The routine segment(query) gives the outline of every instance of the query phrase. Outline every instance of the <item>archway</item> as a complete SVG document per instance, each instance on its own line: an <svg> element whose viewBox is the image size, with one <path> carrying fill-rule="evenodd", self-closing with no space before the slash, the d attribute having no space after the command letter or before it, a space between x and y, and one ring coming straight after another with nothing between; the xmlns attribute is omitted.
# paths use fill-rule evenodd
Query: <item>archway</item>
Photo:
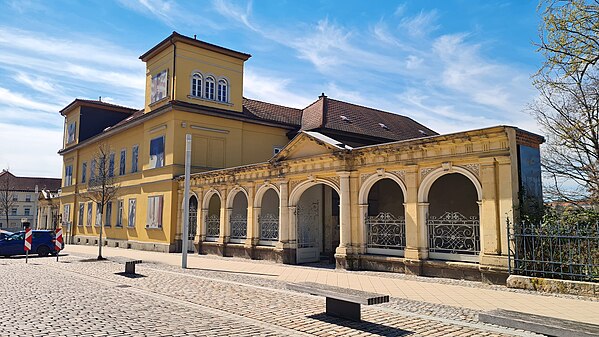
<svg viewBox="0 0 599 337"><path fill-rule="evenodd" d="M221 202L220 197L217 193L213 193L209 198L208 201L205 218L206 237L206 241L217 241L220 234L220 216Z"/></svg>
<svg viewBox="0 0 599 337"><path fill-rule="evenodd" d="M404 194L400 185L395 181L389 178L383 178L376 181L368 191L367 202L368 207L365 219L366 233L366 247L367 253L386 255L403 256L406 241L405 230Z"/></svg>
<svg viewBox="0 0 599 337"><path fill-rule="evenodd" d="M334 261L334 253L340 242L339 214L340 210L339 205L339 195L336 189L330 183L318 182L310 182L299 186L292 192L290 200L291 205L296 207L297 240L296 263L302 263L317 262L323 260L330 262Z"/></svg>
<svg viewBox="0 0 599 337"><path fill-rule="evenodd" d="M480 191L470 178L460 173L447 173L436 178L430 187L427 197L429 204L427 223L429 258L436 259L478 262L478 256L480 252L480 218L478 202L480 197Z"/></svg>
<svg viewBox="0 0 599 337"><path fill-rule="evenodd" d="M198 205L198 201L195 195L191 195L189 202L189 219L188 226L189 224L188 241L188 246L187 248L189 252L194 252L194 242L197 232L197 221Z"/></svg>
<svg viewBox="0 0 599 337"><path fill-rule="evenodd" d="M232 192L235 193L231 200L230 196L230 207L229 226L230 236L229 241L235 243L242 243L246 240L247 234L247 216L248 200L245 193L240 190Z"/></svg>
<svg viewBox="0 0 599 337"><path fill-rule="evenodd" d="M258 216L259 232L259 245L274 245L279 239L279 196L274 188L268 188L261 198L260 205L260 215Z"/></svg>

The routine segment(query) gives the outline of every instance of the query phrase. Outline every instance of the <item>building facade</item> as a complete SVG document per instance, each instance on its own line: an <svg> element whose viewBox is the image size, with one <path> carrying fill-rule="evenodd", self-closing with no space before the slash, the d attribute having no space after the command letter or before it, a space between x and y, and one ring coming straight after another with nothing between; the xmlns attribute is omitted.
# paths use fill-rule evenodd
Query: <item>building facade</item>
<svg viewBox="0 0 599 337"><path fill-rule="evenodd" d="M0 228L11 231L15 231L22 230L22 221L28 221L34 229L38 223L36 221L39 207L38 200L38 193L44 189L52 192L56 194L60 188L62 179L52 178L24 177L19 177L4 169L0 174Z"/></svg>
<svg viewBox="0 0 599 337"><path fill-rule="evenodd" d="M100 226L104 226L105 245L172 252L184 249L200 253L274 260L284 263L305 263L326 260L348 269L382 269L420 274L493 279L507 271L507 221L517 219L522 181L540 194L540 175L536 177L530 160L524 161L520 158L537 158L543 138L514 127L502 126L442 135L407 117L332 99L322 94L313 104L299 109L243 98L243 64L251 56L174 33L139 58L146 63L146 98L144 110L136 110L98 101L76 100L60 112L65 118L64 148L60 150L64 163L61 205L63 222L71 224L74 243L96 244ZM85 199L87 184L97 171L96 150L102 143L112 148L108 165L119 186L118 197L108 204L101 220L97 206ZM183 181L186 133L192 136L192 166L189 247L182 247Z"/></svg>

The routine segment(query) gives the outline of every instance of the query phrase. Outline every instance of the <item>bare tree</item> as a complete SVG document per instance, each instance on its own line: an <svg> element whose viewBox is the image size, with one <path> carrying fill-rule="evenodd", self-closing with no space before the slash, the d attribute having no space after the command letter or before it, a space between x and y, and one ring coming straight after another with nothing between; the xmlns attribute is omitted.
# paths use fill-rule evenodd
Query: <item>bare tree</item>
<svg viewBox="0 0 599 337"><path fill-rule="evenodd" d="M547 142L542 152L542 163L545 174L550 178L545 191L554 198L569 201L573 203L586 199L596 205L599 203L599 71L597 64L599 57L599 1L569 0L548 0L541 2L539 9L543 14L543 21L541 25L539 50L545 57L544 63L534 78L534 83L540 94L538 98L530 107L530 111L536 118L547 137Z"/></svg>
<svg viewBox="0 0 599 337"><path fill-rule="evenodd" d="M90 166L90 173L87 188L77 193L83 198L93 202L97 205L100 218L99 223L100 227L99 234L99 245L98 260L105 259L102 257L103 223L103 215L107 204L116 198L120 186L116 181L114 174L114 153L107 144L100 144L91 159L94 164ZM96 167L95 171L91 172L94 166Z"/></svg>
<svg viewBox="0 0 599 337"><path fill-rule="evenodd" d="M0 210L5 217L7 226L8 226L9 222L9 215L12 209L17 202L16 198L17 194L15 193L12 178L14 177L9 171L4 169L0 175Z"/></svg>

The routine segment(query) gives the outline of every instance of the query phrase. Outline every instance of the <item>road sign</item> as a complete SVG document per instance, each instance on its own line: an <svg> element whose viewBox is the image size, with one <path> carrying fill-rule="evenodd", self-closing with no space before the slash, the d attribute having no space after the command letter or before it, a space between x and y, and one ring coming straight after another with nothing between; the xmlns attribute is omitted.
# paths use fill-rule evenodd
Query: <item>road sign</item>
<svg viewBox="0 0 599 337"><path fill-rule="evenodd" d="M60 227L56 229L55 249L57 251L58 251L62 250L63 246L63 236L62 227L61 229Z"/></svg>
<svg viewBox="0 0 599 337"><path fill-rule="evenodd" d="M24 248L26 252L30 251L32 246L32 232L30 228L27 228L25 232L25 235Z"/></svg>

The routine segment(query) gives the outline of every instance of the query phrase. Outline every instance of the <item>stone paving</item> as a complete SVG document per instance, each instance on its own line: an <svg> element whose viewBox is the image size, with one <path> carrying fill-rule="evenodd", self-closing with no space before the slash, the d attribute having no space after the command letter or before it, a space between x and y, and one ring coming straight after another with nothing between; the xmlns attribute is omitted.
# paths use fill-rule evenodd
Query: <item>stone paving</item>
<svg viewBox="0 0 599 337"><path fill-rule="evenodd" d="M123 258L112 258L107 261L94 261L84 257L72 255L61 257L61 263L52 258L34 258L26 265L23 259L0 259L0 299L4 309L0 311L0 336L309 336L534 336L530 333L484 324L477 322L478 311L395 298L389 304L362 307L362 322L350 322L323 315L325 299L285 290L285 282L263 275L196 269L185 270L164 264L144 263L136 267L141 276L132 278L119 275L124 269Z"/></svg>

